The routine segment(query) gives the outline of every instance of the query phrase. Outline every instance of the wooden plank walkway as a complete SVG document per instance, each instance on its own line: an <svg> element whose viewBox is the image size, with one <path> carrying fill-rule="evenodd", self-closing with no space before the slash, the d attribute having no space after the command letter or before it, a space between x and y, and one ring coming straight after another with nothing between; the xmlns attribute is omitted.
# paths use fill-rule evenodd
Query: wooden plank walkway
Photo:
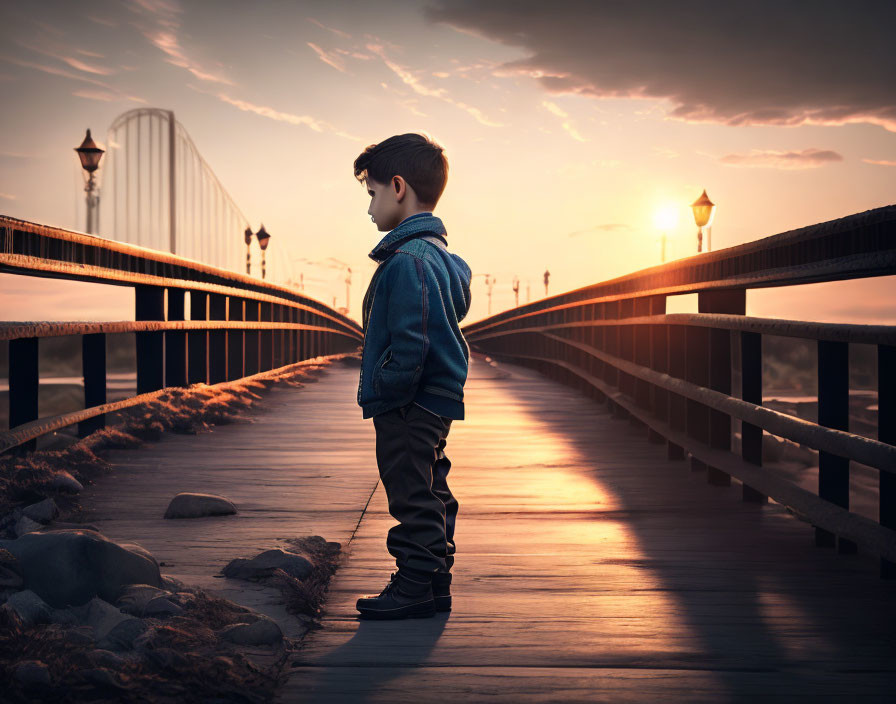
<svg viewBox="0 0 896 704"><path fill-rule="evenodd" d="M275 617L289 636L299 634L299 624L282 609L275 590L214 576L227 561L285 544L285 539L315 533L347 545L348 557L332 582L323 629L311 634L289 664L291 675L278 697L281 702L404 702L713 701L892 701L896 677L896 585L877 579L875 561L867 555L843 556L813 547L813 531L776 504L761 507L740 502L739 487L710 487L683 462L667 462L664 447L646 442L644 432L610 416L602 406L527 369L504 365L493 367L476 358L467 387L468 419L453 425L446 450L454 465L449 481L460 502L452 614L391 623L358 621L353 604L359 594L379 591L395 566L384 542L391 520L375 468L372 423L363 420L355 401L358 368L334 365L306 388L273 390L254 419L196 436L169 436L140 450L113 453L114 471L83 492L84 517L113 539L140 543L166 564L162 571ZM241 510L238 515L174 521L161 519L168 501L178 491L203 491L230 496Z"/></svg>
<svg viewBox="0 0 896 704"><path fill-rule="evenodd" d="M892 701L896 677L896 585L877 579L876 561L867 555L843 556L813 547L813 530L776 504L760 506L740 502L740 486L713 487L684 463L667 461L664 446L647 443L644 431L612 417L600 405L525 368L474 361L467 387L467 420L453 424L446 451L454 464L448 481L459 501L453 613L432 618L390 622L359 621L353 606L359 594L380 591L395 565L384 544L391 520L382 488L378 486L350 545L348 559L332 582L323 629L311 634L290 664L293 673L278 697L279 702L503 702L788 701ZM343 436L350 441L360 429L346 396Z"/></svg>

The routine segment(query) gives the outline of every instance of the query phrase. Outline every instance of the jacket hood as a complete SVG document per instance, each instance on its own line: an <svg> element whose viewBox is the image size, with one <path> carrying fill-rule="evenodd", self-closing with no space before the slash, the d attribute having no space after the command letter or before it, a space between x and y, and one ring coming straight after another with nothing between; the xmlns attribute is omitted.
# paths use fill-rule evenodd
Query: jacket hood
<svg viewBox="0 0 896 704"><path fill-rule="evenodd" d="M368 256L375 261L380 262L388 258L400 244L407 240L423 234L434 234L447 244L447 232L440 218L429 213L423 213L408 217L395 228L382 238L369 254Z"/></svg>

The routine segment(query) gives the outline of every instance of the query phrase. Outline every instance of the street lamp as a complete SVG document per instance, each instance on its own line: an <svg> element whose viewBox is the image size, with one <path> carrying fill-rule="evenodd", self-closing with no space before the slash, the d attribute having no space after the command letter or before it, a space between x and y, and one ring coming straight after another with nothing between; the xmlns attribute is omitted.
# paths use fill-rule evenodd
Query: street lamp
<svg viewBox="0 0 896 704"><path fill-rule="evenodd" d="M707 251L711 251L711 225L716 206L708 197L705 188L702 194L691 206L693 210L695 222L698 227L697 248L698 253L702 251L702 236L703 228L707 227Z"/></svg>
<svg viewBox="0 0 896 704"><path fill-rule="evenodd" d="M99 198L95 191L95 172L99 166L104 150L98 147L92 138L88 127L85 138L80 146L74 149L78 154L82 167L87 174L87 182L85 187L87 208L86 219L86 232L94 235L94 230L97 225Z"/></svg>
<svg viewBox="0 0 896 704"><path fill-rule="evenodd" d="M545 296L549 295L548 294L548 288L549 284L550 274L549 270L546 269L544 273L543 278L545 290Z"/></svg>
<svg viewBox="0 0 896 704"><path fill-rule="evenodd" d="M247 246L246 269L247 276L251 274L251 251L250 247L253 235L253 233L250 227L247 227L244 233L244 239Z"/></svg>
<svg viewBox="0 0 896 704"><path fill-rule="evenodd" d="M512 289L514 293L515 297L515 307L519 307L519 290L520 282L518 276L514 275L512 285Z"/></svg>
<svg viewBox="0 0 896 704"><path fill-rule="evenodd" d="M266 275L265 251L268 245L271 236L267 232L262 224L259 230L256 234L262 253L262 278L264 279Z"/></svg>

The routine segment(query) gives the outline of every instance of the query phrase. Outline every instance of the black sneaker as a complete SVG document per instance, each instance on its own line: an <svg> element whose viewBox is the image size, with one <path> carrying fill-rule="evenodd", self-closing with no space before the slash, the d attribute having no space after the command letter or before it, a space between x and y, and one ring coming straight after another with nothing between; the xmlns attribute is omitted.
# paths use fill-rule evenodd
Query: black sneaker
<svg viewBox="0 0 896 704"><path fill-rule="evenodd" d="M452 599L451 601L450 587L452 576L450 572L436 572L433 574L432 587L436 611L439 612L447 612L451 611Z"/></svg>
<svg viewBox="0 0 896 704"><path fill-rule="evenodd" d="M431 583L427 581L422 582L399 571L391 574L389 582L379 595L365 595L358 599L356 607L362 617L373 619L394 619L432 617L436 611Z"/></svg>

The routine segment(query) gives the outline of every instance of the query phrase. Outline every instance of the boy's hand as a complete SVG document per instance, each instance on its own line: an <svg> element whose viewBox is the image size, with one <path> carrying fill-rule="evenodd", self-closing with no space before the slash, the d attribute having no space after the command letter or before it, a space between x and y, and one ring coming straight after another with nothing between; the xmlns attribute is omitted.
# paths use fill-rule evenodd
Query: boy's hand
<svg viewBox="0 0 896 704"><path fill-rule="evenodd" d="M397 252L389 263L388 280L389 291L387 323L390 339L391 358L379 370L380 393L385 397L399 399L412 399L417 388L429 345L427 334L428 303L427 299L423 263L420 259L402 252Z"/></svg>

